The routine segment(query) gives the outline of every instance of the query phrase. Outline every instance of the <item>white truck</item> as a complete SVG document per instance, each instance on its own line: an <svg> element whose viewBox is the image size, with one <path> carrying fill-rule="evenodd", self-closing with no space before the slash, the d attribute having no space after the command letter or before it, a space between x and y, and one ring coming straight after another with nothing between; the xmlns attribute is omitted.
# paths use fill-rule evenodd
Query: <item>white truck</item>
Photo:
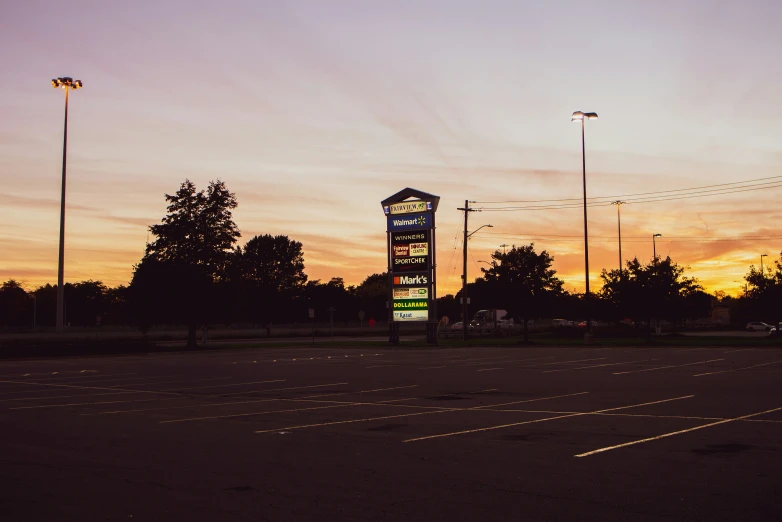
<svg viewBox="0 0 782 522"><path fill-rule="evenodd" d="M513 328L515 324L513 318L508 315L506 310L494 309L489 309L487 310L481 310L477 311L471 323L475 327L481 329L498 329Z"/></svg>

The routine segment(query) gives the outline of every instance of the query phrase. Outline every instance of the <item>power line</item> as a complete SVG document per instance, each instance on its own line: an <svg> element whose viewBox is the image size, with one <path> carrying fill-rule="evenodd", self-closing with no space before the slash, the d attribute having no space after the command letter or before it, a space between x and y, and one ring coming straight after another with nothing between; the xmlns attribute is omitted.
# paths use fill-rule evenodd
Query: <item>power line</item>
<svg viewBox="0 0 782 522"><path fill-rule="evenodd" d="M782 176L772 176L770 177L760 178L736 182L702 186L683 189L677 189L662 191L657 191L616 196L604 196L588 198L588 200L613 199L618 199L637 196L646 196L658 194L670 194L680 192L698 191L720 187L726 187L736 185L745 185L756 182L775 183L782 182ZM582 198L571 198L567 199L537 200L515 200L493 201L477 201L474 203L487 204L520 203L542 203L553 202L582 201ZM773 182L767 180L781 180ZM733 187L737 189L743 187Z"/></svg>
<svg viewBox="0 0 782 522"><path fill-rule="evenodd" d="M782 239L782 236L747 236L725 237L697 236L673 236L667 235L658 240L680 239L685 240L697 239L706 240L723 240L730 241L753 240L777 240ZM557 234L535 235L526 235L522 234L518 236L509 236L501 232L486 232L481 235L489 235L502 237L511 239L524 238L551 239L583 239L583 235L567 235ZM629 239L648 239L648 236L625 236ZM593 236L597 238L611 239L616 240L618 236Z"/></svg>
<svg viewBox="0 0 782 522"><path fill-rule="evenodd" d="M629 197L624 197L627 203L639 204L679 200L721 195L725 195L744 192L760 190L766 190L774 188L782 188L782 182L775 184L768 184L751 188L737 188L733 190L720 192L712 191L687 195L682 195L670 197L660 197L632 199ZM583 203L564 203L559 205L539 205L512 207L499 207L495 208L481 207L480 210L488 212L520 211L527 210L554 210L582 208ZM587 207L596 207L609 206L613 203L610 201L595 201L592 203L588 203Z"/></svg>

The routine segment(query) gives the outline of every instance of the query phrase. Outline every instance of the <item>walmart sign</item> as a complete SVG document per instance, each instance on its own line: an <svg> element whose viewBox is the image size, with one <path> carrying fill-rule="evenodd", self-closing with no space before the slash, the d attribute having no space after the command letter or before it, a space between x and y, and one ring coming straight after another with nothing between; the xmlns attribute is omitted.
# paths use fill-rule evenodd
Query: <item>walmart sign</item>
<svg viewBox="0 0 782 522"><path fill-rule="evenodd" d="M427 212L425 213L413 214L397 216L387 216L387 230L391 232L409 230L419 230L430 229L432 226L432 214Z"/></svg>

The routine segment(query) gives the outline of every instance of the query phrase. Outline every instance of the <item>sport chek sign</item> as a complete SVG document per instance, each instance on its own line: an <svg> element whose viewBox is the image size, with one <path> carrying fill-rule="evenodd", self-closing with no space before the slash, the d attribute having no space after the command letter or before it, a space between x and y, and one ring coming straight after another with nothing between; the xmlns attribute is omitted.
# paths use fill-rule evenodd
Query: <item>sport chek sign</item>
<svg viewBox="0 0 782 522"><path fill-rule="evenodd" d="M387 223L387 240L390 290L389 297L390 317L392 321L427 321L436 320L433 308L435 295L434 272L434 220L438 197L407 189L398 194L414 193L428 196L431 200L402 198L402 201L395 201L393 196L382 203Z"/></svg>
<svg viewBox="0 0 782 522"><path fill-rule="evenodd" d="M424 231L406 232L391 232L391 265L392 273L422 272L430 268L429 244L430 234L429 229Z"/></svg>

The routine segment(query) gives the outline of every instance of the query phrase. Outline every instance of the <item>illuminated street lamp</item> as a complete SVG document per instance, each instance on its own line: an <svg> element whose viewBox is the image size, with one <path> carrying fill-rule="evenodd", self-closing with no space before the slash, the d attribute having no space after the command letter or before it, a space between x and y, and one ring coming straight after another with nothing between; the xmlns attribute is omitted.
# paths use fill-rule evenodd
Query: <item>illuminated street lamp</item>
<svg viewBox="0 0 782 522"><path fill-rule="evenodd" d="M65 224L66 169L67 160L67 135L69 91L72 89L78 89L83 87L82 81L67 77L61 77L51 80L53 88L62 88L65 92L65 107L64 130L61 193L59 248L58 277L56 315L56 330L61 334L64 330L64 246Z"/></svg>
<svg viewBox="0 0 782 522"><path fill-rule="evenodd" d="M654 259L655 263L657 259L656 250L656 238L658 237L662 237L662 234L658 233L654 234L653 235L653 249Z"/></svg>
<svg viewBox="0 0 782 522"><path fill-rule="evenodd" d="M587 313L586 325L587 329L587 334L591 333L590 308L589 270L588 249L587 205L586 186L585 138L585 120L590 119L597 119L598 115L594 112L587 112L577 111L572 114L571 122L581 122L582 150L582 171L583 193L584 234L585 242L585 278L586 286L585 293Z"/></svg>

